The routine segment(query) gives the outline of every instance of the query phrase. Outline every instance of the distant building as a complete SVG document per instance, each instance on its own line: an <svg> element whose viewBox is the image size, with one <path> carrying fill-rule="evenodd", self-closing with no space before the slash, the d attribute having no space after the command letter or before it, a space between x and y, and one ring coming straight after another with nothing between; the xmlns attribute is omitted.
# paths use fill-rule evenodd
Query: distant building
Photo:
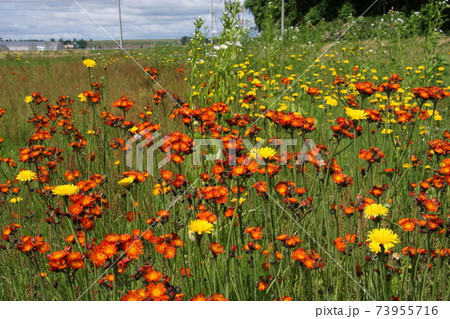
<svg viewBox="0 0 450 319"><path fill-rule="evenodd" d="M65 50L65 46L60 42L56 42L34 41L0 41L0 51L54 51Z"/></svg>

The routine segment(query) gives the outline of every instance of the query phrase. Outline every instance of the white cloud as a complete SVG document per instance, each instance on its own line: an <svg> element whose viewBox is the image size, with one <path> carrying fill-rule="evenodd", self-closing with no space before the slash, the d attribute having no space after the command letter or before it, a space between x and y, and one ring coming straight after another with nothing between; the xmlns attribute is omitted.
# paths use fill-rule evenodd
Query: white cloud
<svg viewBox="0 0 450 319"><path fill-rule="evenodd" d="M0 0L0 10L2 17L0 24L0 36L4 39L40 39L47 40L51 38L60 38L109 39L108 35L87 15L86 16L74 0ZM185 35L191 35L194 29L192 21L197 17L203 17L210 25L211 0L121 0L124 39L142 39L179 38ZM119 39L118 14L117 0L76 0L114 39ZM223 8L223 0L213 0L215 14L218 24Z"/></svg>

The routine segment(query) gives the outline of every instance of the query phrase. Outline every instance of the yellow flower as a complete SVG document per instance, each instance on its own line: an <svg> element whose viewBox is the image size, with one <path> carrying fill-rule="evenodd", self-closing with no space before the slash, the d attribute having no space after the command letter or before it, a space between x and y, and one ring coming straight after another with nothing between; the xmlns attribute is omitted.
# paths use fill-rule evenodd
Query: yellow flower
<svg viewBox="0 0 450 319"><path fill-rule="evenodd" d="M35 180L37 179L37 175L36 173L29 170L23 170L19 172L19 173L16 177L17 180L22 182L26 182L30 181Z"/></svg>
<svg viewBox="0 0 450 319"><path fill-rule="evenodd" d="M118 166L116 165L120 165L120 160L116 161L115 160L114 165Z"/></svg>
<svg viewBox="0 0 450 319"><path fill-rule="evenodd" d="M155 196L163 194L167 194L166 193L171 191L171 187L170 186L166 186L166 182L165 181L161 183L163 184L155 184L153 191L153 195Z"/></svg>
<svg viewBox="0 0 450 319"><path fill-rule="evenodd" d="M82 93L81 92L78 96L78 97L80 101L81 102L83 103L87 101L87 97Z"/></svg>
<svg viewBox="0 0 450 319"><path fill-rule="evenodd" d="M24 101L26 102L24 103L28 103L32 102L33 99L32 96L26 96Z"/></svg>
<svg viewBox="0 0 450 319"><path fill-rule="evenodd" d="M89 68L94 67L96 66L96 62L94 60L90 59L85 59L84 61L83 59L83 64L87 67Z"/></svg>
<svg viewBox="0 0 450 319"><path fill-rule="evenodd" d="M366 206L364 210L364 214L366 218L370 218L372 217L377 218L375 217L387 215L388 211L389 211L388 208L380 204L371 204L367 206Z"/></svg>
<svg viewBox="0 0 450 319"><path fill-rule="evenodd" d="M190 222L189 227L189 233L196 233L200 235L204 233L211 233L214 229L213 225L205 220L194 220Z"/></svg>
<svg viewBox="0 0 450 319"><path fill-rule="evenodd" d="M244 198L240 198L239 201L239 205L240 205L247 200ZM235 198L234 197L231 201L232 203L236 203L237 199Z"/></svg>
<svg viewBox="0 0 450 319"><path fill-rule="evenodd" d="M19 202L23 200L23 198L19 197L14 197L16 198L11 198L10 201L11 203L15 203Z"/></svg>
<svg viewBox="0 0 450 319"><path fill-rule="evenodd" d="M428 110L427 112L429 116L434 116L434 120L437 121L441 121L443 118L442 117L436 109L433 113L433 110Z"/></svg>
<svg viewBox="0 0 450 319"><path fill-rule="evenodd" d="M264 158L267 158L276 155L276 151L273 149L269 147L263 147L265 148L261 148L258 150L258 154Z"/></svg>
<svg viewBox="0 0 450 319"><path fill-rule="evenodd" d="M80 189L75 185L73 184L67 184L65 185L60 185L55 187L52 191L54 195L67 196L73 195L78 193Z"/></svg>
<svg viewBox="0 0 450 319"><path fill-rule="evenodd" d="M135 178L134 176L129 176L124 178L119 181L118 180L118 184L124 187L129 187L133 182Z"/></svg>
<svg viewBox="0 0 450 319"><path fill-rule="evenodd" d="M327 99L325 104L332 106L336 106L338 105L338 101L332 98L329 98Z"/></svg>
<svg viewBox="0 0 450 319"><path fill-rule="evenodd" d="M347 116L353 120L362 120L367 118L367 113L363 110L356 110L351 108L345 107L345 111Z"/></svg>
<svg viewBox="0 0 450 319"><path fill-rule="evenodd" d="M369 249L374 252L381 252L381 248L380 245L383 245L385 251L387 251L395 245L395 244L400 242L398 235L391 230L384 228L379 229L375 229L369 232L368 239L370 242Z"/></svg>
<svg viewBox="0 0 450 319"><path fill-rule="evenodd" d="M381 134L390 134L394 131L391 129L383 129L381 132Z"/></svg>
<svg viewBox="0 0 450 319"><path fill-rule="evenodd" d="M256 159L258 155L265 159L270 157L276 155L276 150L273 149L269 147L265 147L257 149L252 149L249 154L250 158L255 159Z"/></svg>

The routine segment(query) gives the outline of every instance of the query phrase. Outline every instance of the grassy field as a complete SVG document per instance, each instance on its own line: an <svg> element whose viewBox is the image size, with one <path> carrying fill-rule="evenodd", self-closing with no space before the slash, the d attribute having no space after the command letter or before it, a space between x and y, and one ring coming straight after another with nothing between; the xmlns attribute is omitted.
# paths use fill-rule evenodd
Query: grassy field
<svg viewBox="0 0 450 319"><path fill-rule="evenodd" d="M449 88L449 66L450 42L444 37L431 50L426 39L343 41L336 43L304 42L288 36L282 40L267 37L236 42L232 32L221 35L214 46L205 44L204 35L197 33L188 47L145 47L149 42L126 42L126 54L114 50L47 53L1 53L0 71L4 76L0 88L0 217L2 236L0 240L0 300L410 300L449 300L449 214L448 187L450 175ZM134 152L141 139L147 139L143 154L154 154L153 166L146 157L127 162L127 149ZM158 168L157 163L167 157L169 162Z"/></svg>
<svg viewBox="0 0 450 319"><path fill-rule="evenodd" d="M135 40L124 40L123 45L125 49L146 49L155 47L168 46L180 46L181 44L179 39L154 39L150 40L140 39ZM102 41L88 41L88 49L115 49L119 47L116 42L112 40L104 40Z"/></svg>

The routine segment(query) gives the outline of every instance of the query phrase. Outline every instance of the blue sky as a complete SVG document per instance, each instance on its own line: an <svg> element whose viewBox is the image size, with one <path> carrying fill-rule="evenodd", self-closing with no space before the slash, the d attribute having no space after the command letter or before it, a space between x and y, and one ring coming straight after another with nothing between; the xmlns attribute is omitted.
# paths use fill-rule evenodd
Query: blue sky
<svg viewBox="0 0 450 319"><path fill-rule="evenodd" d="M0 0L0 11L2 15L0 22L0 37L4 39L13 39L17 40L34 39L48 40L52 38L96 40L110 39L108 33L115 39L119 39L118 14L117 0ZM190 36L193 31L193 21L195 17L201 17L205 19L208 25L211 25L211 2L216 19L214 29L220 29L220 19L224 6L224 0L121 0L123 31L124 39L149 39L180 38L185 35ZM244 20L251 20L251 15L247 11L244 15ZM93 17L107 32L103 30L90 18ZM89 14L84 13L80 6L86 10Z"/></svg>

